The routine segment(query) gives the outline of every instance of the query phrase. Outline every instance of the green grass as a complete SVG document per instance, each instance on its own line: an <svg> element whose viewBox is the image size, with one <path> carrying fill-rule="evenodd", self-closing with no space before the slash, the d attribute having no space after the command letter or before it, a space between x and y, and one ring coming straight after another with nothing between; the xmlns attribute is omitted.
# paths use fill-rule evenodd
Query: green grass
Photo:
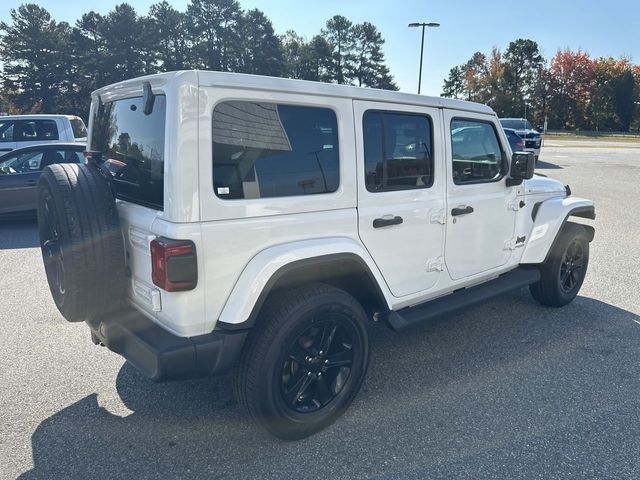
<svg viewBox="0 0 640 480"><path fill-rule="evenodd" d="M572 134L570 135L553 135L545 134L543 136L544 140L556 141L569 140L575 140L599 142L625 142L640 143L640 136L626 136L604 135L595 136L579 135Z"/></svg>

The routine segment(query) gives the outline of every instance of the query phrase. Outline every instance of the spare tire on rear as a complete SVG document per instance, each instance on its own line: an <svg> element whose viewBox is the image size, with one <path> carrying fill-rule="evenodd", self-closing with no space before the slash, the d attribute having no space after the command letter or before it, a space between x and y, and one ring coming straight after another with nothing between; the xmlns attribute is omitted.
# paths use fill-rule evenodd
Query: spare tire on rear
<svg viewBox="0 0 640 480"><path fill-rule="evenodd" d="M57 307L63 316L70 322L87 321L111 313L121 306L126 294L125 250L114 198L109 183L96 166L80 164L55 164L44 168L38 184L38 225L41 247L48 284Z"/></svg>

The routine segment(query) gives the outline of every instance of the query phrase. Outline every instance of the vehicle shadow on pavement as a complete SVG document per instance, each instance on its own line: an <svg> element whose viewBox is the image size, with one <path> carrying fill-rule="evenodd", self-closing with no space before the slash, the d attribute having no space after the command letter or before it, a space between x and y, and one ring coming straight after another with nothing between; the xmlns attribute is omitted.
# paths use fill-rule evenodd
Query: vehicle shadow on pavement
<svg viewBox="0 0 640 480"><path fill-rule="evenodd" d="M536 169L564 169L564 167L548 162L542 160L538 160L536 164Z"/></svg>
<svg viewBox="0 0 640 480"><path fill-rule="evenodd" d="M37 224L37 220L34 214L17 217L4 217L0 216L0 250L7 249L14 249L38 247L39 243Z"/></svg>
<svg viewBox="0 0 640 480"><path fill-rule="evenodd" d="M146 380L126 363L117 376L117 391L124 405L134 413L121 418L101 406L97 394L90 395L45 419L32 434L33 469L19 477L23 479L60 478L340 478L496 478L535 477L542 465L553 466L546 476L593 472L630 459L628 453L640 446L640 426L637 421L640 383L635 355L640 337L640 316L591 298L581 297L563 309L542 308L523 290L450 318L399 335L377 324L371 329L372 359L366 383L351 409L331 427L304 441L285 443L271 438L245 418L232 399L230 376L205 380L158 384ZM626 448L617 453L602 446L621 442L618 436L624 434Z"/></svg>

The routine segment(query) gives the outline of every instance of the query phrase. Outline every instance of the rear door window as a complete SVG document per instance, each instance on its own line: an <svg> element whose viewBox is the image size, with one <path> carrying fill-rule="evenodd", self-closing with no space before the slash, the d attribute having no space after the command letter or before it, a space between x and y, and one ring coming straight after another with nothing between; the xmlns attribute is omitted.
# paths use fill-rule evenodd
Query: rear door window
<svg viewBox="0 0 640 480"><path fill-rule="evenodd" d="M106 168L111 172L116 193L119 198L157 209L163 210L165 125L166 99L165 95L155 95L153 110L148 116L143 113L143 97L128 98L103 104L96 112L92 130L91 149L99 153Z"/></svg>
<svg viewBox="0 0 640 480"><path fill-rule="evenodd" d="M57 126L55 120L21 120L17 122L17 131L14 137L17 142L40 141L54 141L59 139L59 135Z"/></svg>
<svg viewBox="0 0 640 480"><path fill-rule="evenodd" d="M213 114L213 179L215 195L224 199L250 199L334 193L339 187L339 158L337 120L333 109L259 102L229 101L216 105Z"/></svg>
<svg viewBox="0 0 640 480"><path fill-rule="evenodd" d="M363 120L366 189L371 192L395 191L430 187L433 183L432 130L431 120L428 116L398 112L370 111L365 112Z"/></svg>

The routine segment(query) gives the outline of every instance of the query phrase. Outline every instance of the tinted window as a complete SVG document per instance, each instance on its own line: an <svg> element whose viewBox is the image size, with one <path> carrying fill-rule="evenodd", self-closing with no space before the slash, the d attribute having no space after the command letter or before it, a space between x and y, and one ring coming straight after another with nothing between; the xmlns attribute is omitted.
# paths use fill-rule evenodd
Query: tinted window
<svg viewBox="0 0 640 480"><path fill-rule="evenodd" d="M73 133L75 139L81 138L85 138L87 135L87 131L84 123L82 119L78 118L71 118L70 121Z"/></svg>
<svg viewBox="0 0 640 480"><path fill-rule="evenodd" d="M84 163L84 158L81 152L65 150L60 150L46 149L13 154L0 162L0 171L5 174L27 173L42 170L47 166L56 163Z"/></svg>
<svg viewBox="0 0 640 480"><path fill-rule="evenodd" d="M500 121L502 126L505 128L508 128L516 130L533 129L531 123L524 119L501 119Z"/></svg>
<svg viewBox="0 0 640 480"><path fill-rule="evenodd" d="M51 141L59 139L58 130L55 120L21 120L17 122L18 130L16 138L17 142L26 141Z"/></svg>
<svg viewBox="0 0 640 480"><path fill-rule="evenodd" d="M433 182L432 128L430 118L422 115L396 113L373 111L366 111L363 118L366 188L372 192L425 188L431 186Z"/></svg>
<svg viewBox="0 0 640 480"><path fill-rule="evenodd" d="M335 113L331 109L258 102L229 101L216 105L213 114L213 182L216 195L226 199L248 199L329 193L336 191L339 185L339 159L337 121Z"/></svg>
<svg viewBox="0 0 640 480"><path fill-rule="evenodd" d="M513 130L504 130L512 150L513 152L521 150L524 146L524 143L521 137L516 134Z"/></svg>
<svg viewBox="0 0 640 480"><path fill-rule="evenodd" d="M14 121L4 121L0 120L0 142L14 142L13 136L14 128Z"/></svg>
<svg viewBox="0 0 640 480"><path fill-rule="evenodd" d="M100 152L102 160L112 173L117 197L159 209L163 209L164 167L164 149L166 98L164 95L156 95L153 110L148 116L143 113L142 97L125 99L103 104L98 110L94 121L91 142L91 149Z"/></svg>
<svg viewBox="0 0 640 480"><path fill-rule="evenodd" d="M503 154L496 132L492 124L487 122L472 120L454 119L451 123L451 132L453 167L453 179L456 184L478 183L499 180L502 176L504 167Z"/></svg>

